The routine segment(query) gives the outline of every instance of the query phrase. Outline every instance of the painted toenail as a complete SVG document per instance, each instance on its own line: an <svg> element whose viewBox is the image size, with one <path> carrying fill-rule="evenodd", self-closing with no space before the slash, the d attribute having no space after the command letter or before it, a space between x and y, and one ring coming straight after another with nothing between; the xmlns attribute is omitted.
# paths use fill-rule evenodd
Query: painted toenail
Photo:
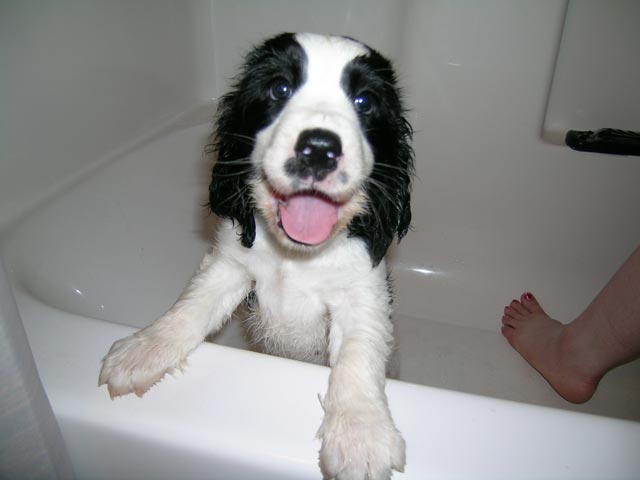
<svg viewBox="0 0 640 480"><path fill-rule="evenodd" d="M524 294L524 298L529 301L533 300L533 295L529 292L528 292Z"/></svg>

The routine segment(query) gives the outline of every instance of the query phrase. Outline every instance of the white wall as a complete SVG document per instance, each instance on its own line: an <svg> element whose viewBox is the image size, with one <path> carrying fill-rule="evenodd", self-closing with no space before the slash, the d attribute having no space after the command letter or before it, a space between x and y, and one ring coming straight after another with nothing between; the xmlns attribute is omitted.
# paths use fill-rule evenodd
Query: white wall
<svg viewBox="0 0 640 480"><path fill-rule="evenodd" d="M280 32L308 31L352 36L382 51L397 60L402 56L405 45L405 27L408 4L407 0L324 0L320 2L312 0L280 0L258 1L214 0L213 7L214 44L217 70L217 85L222 89L217 93L222 93L240 64L243 56L252 45Z"/></svg>
<svg viewBox="0 0 640 480"><path fill-rule="evenodd" d="M136 137L166 117L173 115L200 100L213 97L213 63L210 33L210 4L204 1L177 2L166 0L121 1L65 0L48 1L19 0L0 3L0 162L0 228L45 197L62 182L117 147Z"/></svg>

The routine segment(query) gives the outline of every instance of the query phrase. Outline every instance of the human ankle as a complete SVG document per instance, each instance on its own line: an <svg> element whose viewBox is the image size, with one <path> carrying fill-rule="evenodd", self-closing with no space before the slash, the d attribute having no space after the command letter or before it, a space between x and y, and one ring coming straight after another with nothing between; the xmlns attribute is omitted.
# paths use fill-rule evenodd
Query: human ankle
<svg viewBox="0 0 640 480"><path fill-rule="evenodd" d="M573 322L563 326L560 349L563 361L568 368L572 369L575 374L580 376L586 380L597 384L604 374L613 367L609 364L609 359L611 354L609 348L604 346L602 340L597 333L581 322L581 316Z"/></svg>

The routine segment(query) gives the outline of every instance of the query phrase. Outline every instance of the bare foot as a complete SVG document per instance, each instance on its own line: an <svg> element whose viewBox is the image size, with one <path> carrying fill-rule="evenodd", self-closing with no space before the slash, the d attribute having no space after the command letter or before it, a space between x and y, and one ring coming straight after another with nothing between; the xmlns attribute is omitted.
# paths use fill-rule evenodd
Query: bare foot
<svg viewBox="0 0 640 480"><path fill-rule="evenodd" d="M574 403L584 403L592 397L604 372L598 371L592 359L590 346L586 340L575 334L571 328L549 317L531 293L524 293L519 300L513 300L504 310L502 332L509 342L550 384L564 399Z"/></svg>

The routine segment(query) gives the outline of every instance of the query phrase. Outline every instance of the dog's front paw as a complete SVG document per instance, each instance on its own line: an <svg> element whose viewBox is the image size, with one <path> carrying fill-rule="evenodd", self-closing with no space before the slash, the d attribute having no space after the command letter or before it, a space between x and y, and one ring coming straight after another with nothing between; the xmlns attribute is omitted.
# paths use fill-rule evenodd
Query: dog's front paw
<svg viewBox="0 0 640 480"><path fill-rule="evenodd" d="M111 398L134 392L137 396L141 396L164 377L164 375L180 368L184 361L186 355L178 342L165 339L162 335L154 334L152 329L145 329L115 342L103 360L102 368L99 377L99 386L106 384Z"/></svg>
<svg viewBox="0 0 640 480"><path fill-rule="evenodd" d="M343 411L327 411L317 436L323 440L320 452L320 467L325 479L348 480L390 480L393 470L403 471L405 463L405 443L400 433L394 425L387 410L365 412Z"/></svg>

